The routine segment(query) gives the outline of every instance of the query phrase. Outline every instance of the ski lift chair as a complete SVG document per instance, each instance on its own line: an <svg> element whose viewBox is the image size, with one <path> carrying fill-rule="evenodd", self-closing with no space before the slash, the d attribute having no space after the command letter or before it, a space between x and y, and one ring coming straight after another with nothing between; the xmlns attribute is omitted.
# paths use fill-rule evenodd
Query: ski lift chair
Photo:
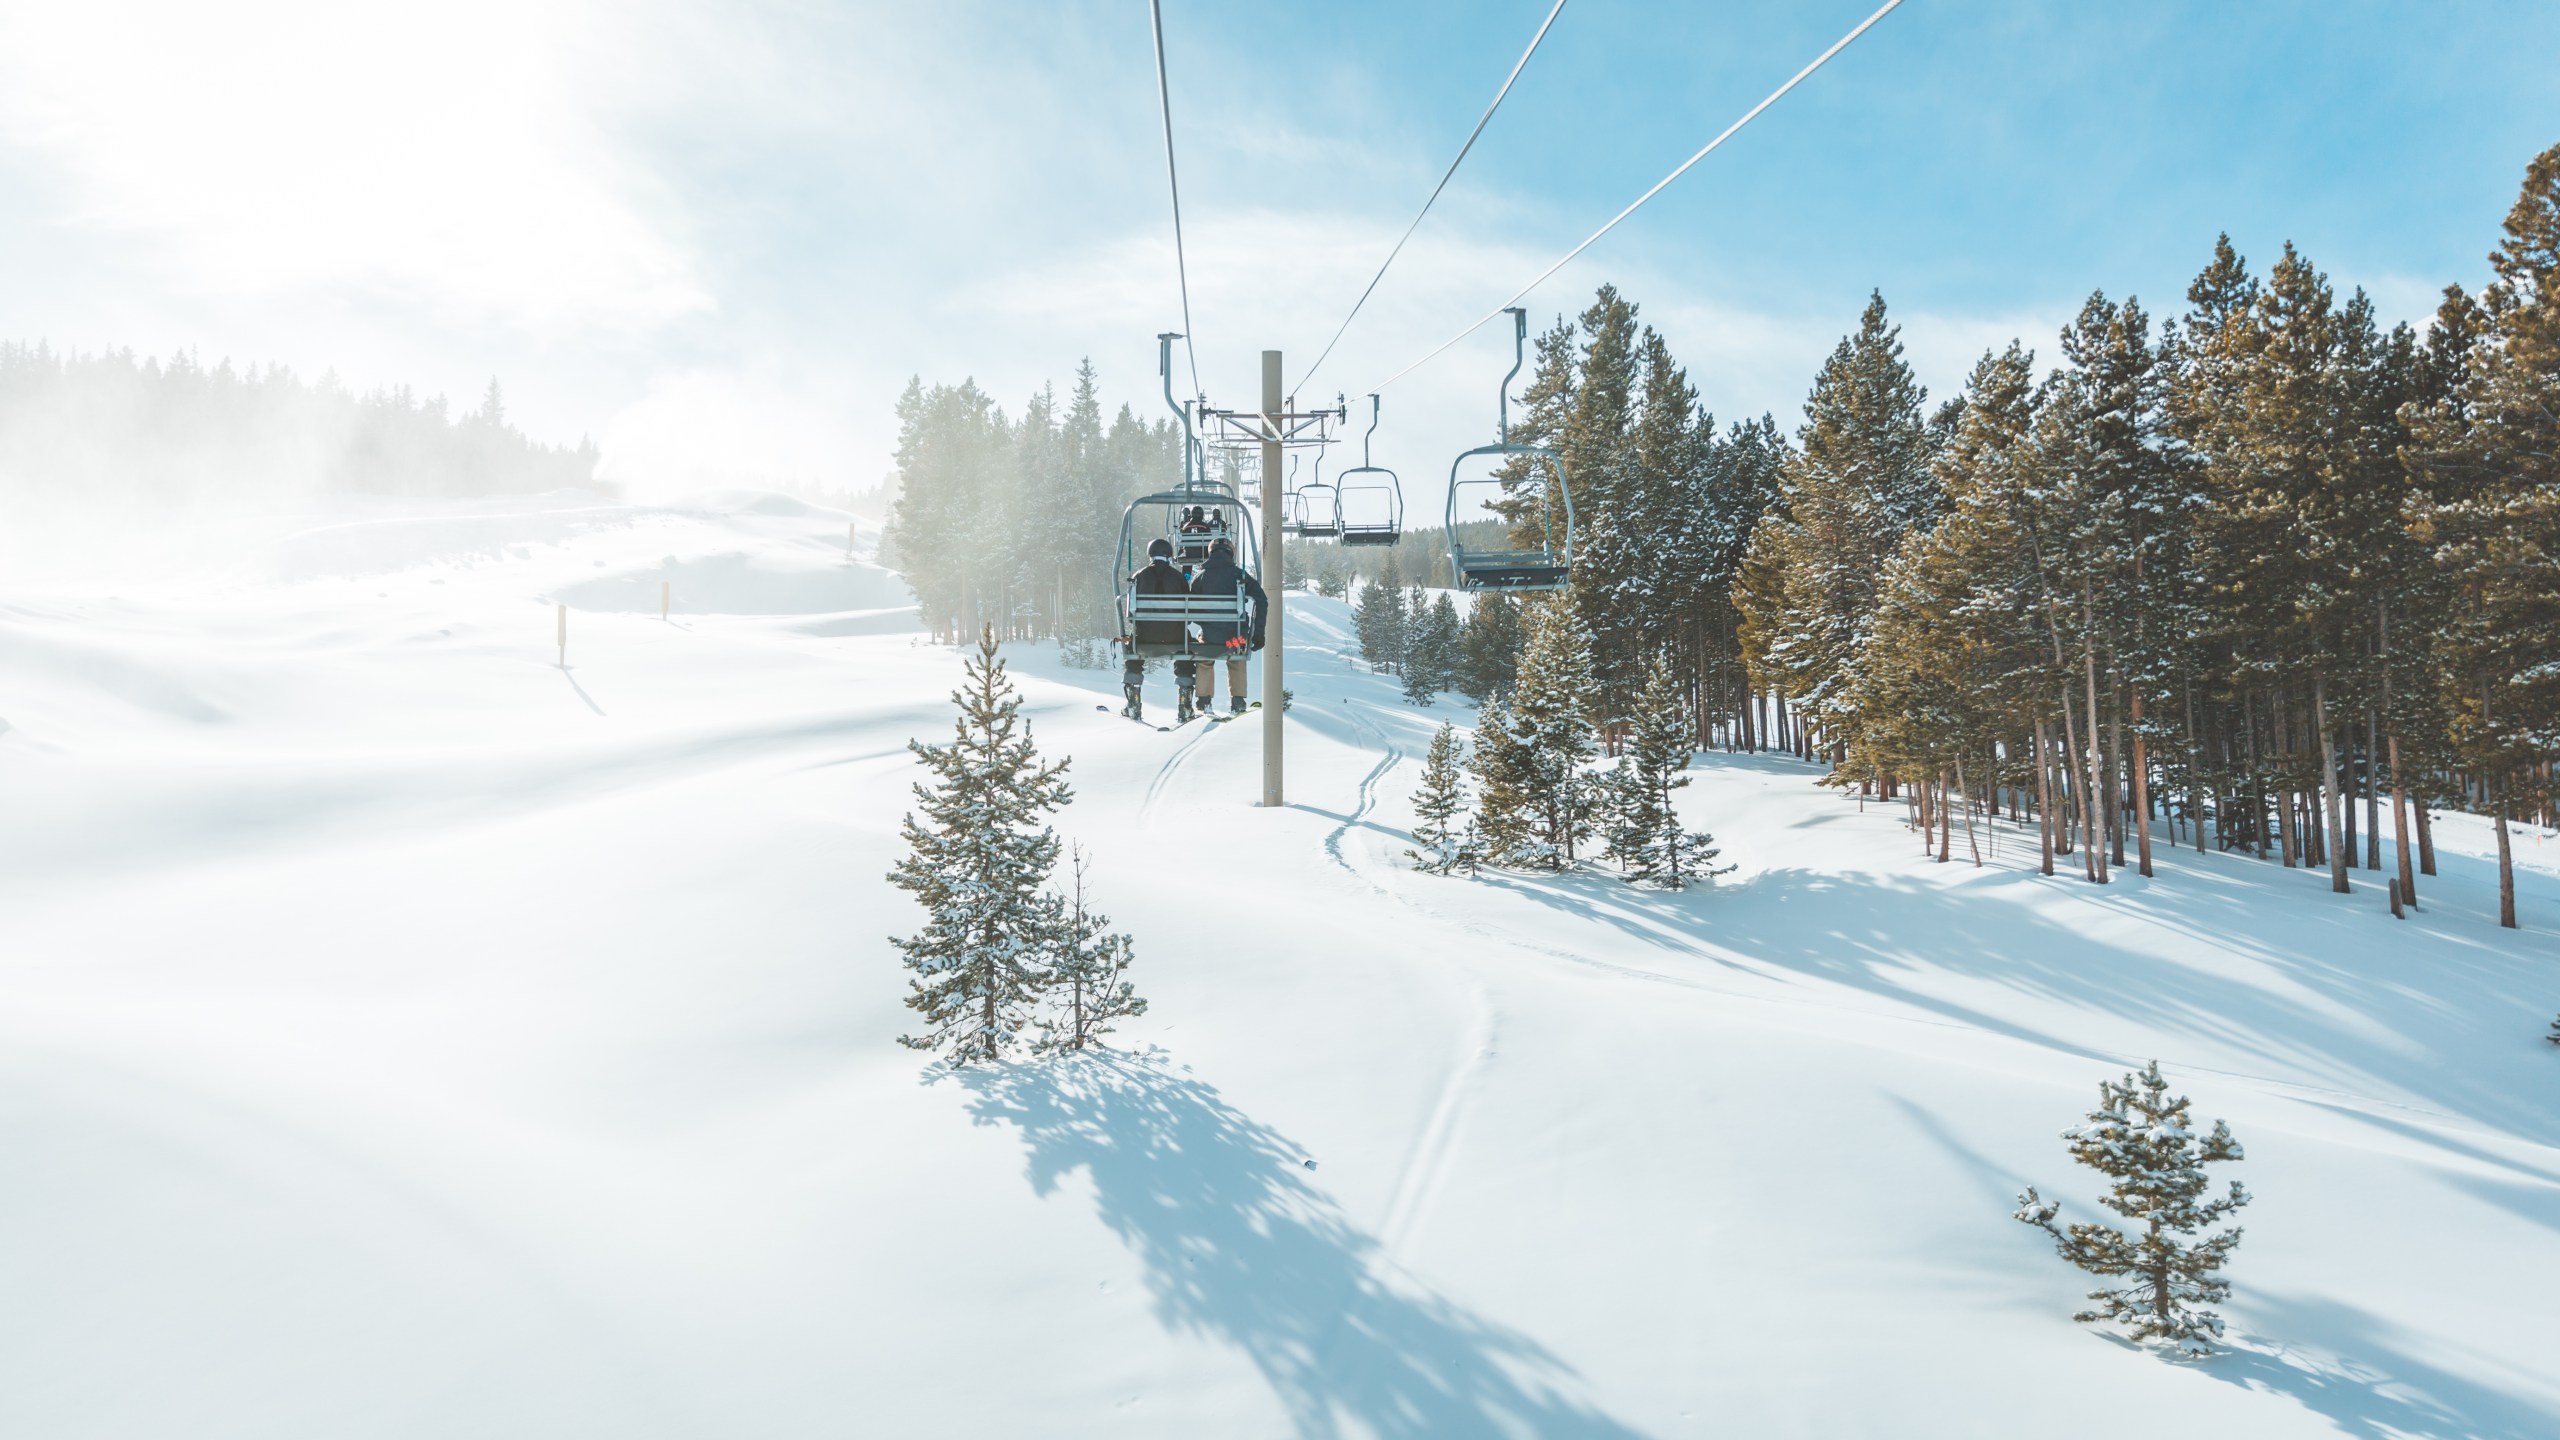
<svg viewBox="0 0 2560 1440"><path fill-rule="evenodd" d="M1445 518L1453 581L1460 590L1517 593L1561 590L1569 585L1574 522L1572 499L1563 461L1553 448L1508 442L1507 391L1525 356L1525 309L1514 307L1508 311L1515 316L1515 361L1499 392L1500 430L1505 442L1465 450L1452 463ZM1479 457L1503 460L1520 457L1536 487L1531 500L1539 517L1541 540L1535 547L1470 548L1461 539L1460 490L1503 486L1500 477L1492 473L1462 480L1459 472L1468 460ZM1555 533L1557 509L1562 511L1562 535ZM1490 509L1481 498L1471 503ZM1508 492L1517 503L1521 491Z"/></svg>
<svg viewBox="0 0 2560 1440"><path fill-rule="evenodd" d="M1251 627L1250 601L1241 593L1231 596L1137 594L1132 580L1148 563L1146 547L1158 537L1172 541L1177 564L1206 560L1210 544L1221 537L1237 543L1238 562L1250 571L1256 558L1254 537L1237 498L1221 490L1190 487L1138 497L1124 512L1114 584L1119 640L1125 658L1230 659L1226 644L1201 640L1201 625L1231 625L1241 634Z"/></svg>
<svg viewBox="0 0 2560 1440"><path fill-rule="evenodd" d="M1399 478L1393 470L1369 464L1369 438L1364 433L1362 465L1338 473L1335 498L1338 537L1340 544L1369 546L1397 544L1401 537L1403 503ZM1375 433L1379 398L1372 394L1373 414L1369 433Z"/></svg>

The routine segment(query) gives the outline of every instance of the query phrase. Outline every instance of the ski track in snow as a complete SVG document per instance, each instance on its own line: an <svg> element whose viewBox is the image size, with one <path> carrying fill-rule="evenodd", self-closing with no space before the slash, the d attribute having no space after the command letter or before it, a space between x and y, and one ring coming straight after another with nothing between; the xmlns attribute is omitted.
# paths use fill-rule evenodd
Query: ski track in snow
<svg viewBox="0 0 2560 1440"><path fill-rule="evenodd" d="M1460 959L1443 961L1446 967L1463 982L1474 1004L1457 1063L1453 1065L1405 1162L1378 1230L1378 1239L1388 1254L1401 1254L1438 1191L1453 1154L1466 1101L1497 1046L1500 1013L1490 987ZM1325 850L1334 864L1379 894L1398 901L1402 898L1358 869L1346 855L1343 840L1376 810L1379 783L1408 757L1357 702L1348 709L1355 725L1383 755L1359 781L1357 807L1326 836Z"/></svg>
<svg viewBox="0 0 2560 1440"><path fill-rule="evenodd" d="M0 1432L54 1437L730 1433L1258 1435L2153 1434L2177 1426L2266 1438L2560 1435L2548 1292L2560 1268L2560 1119L2548 1099L2552 882L2521 863L2528 932L2492 929L2478 827L2452 817L2427 917L2403 928L2266 866L2203 859L2158 890L2022 874L2000 827L1993 875L1914 867L1905 834L1810 789L1811 768L1741 756L1701 762L1698 797L1749 871L1689 896L1634 890L1605 873L1418 875L1383 814L1429 726L1356 658L1341 602L1290 596L1296 814L1243 816L1256 739L1078 729L1078 824L1161 992L1128 1039L1172 1062L1097 1089L1006 1066L1013 1106L920 1083L885 936L913 918L882 883L912 779L904 738L943 739L960 652L881 633L840 573L844 517L754 504L642 513L580 500L297 531L289 568L134 599L3 594L0 856L22 863L0 910L0 1130L21 1160L0 1253L24 1315L0 1368ZM2068 1322L2084 1283L2007 1217L2024 1182L2089 1197L2053 1140L2092 1077L2158 1056L2249 1144L2250 1211L2226 1356L2173 1367ZM1180 865L1216 829L1264 891L1210 946ZM1108 681L1023 652L1024 692L1041 714L1091 714ZM1033 1357L989 1385L947 1335ZM554 672L554 596L569 605L571 683ZM671 575L679 639L653 608Z"/></svg>

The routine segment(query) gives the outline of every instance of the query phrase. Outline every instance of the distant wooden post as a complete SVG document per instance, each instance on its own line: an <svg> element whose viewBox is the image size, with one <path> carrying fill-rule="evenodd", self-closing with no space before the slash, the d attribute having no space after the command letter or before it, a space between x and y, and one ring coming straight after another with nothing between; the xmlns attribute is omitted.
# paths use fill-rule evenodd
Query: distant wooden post
<svg viewBox="0 0 2560 1440"><path fill-rule="evenodd" d="M850 560L854 559L858 540L858 522L849 522L846 558Z"/></svg>
<svg viewBox="0 0 2560 1440"><path fill-rule="evenodd" d="M661 589L661 617L664 622L668 617L670 604L671 582L662 580Z"/></svg>
<svg viewBox="0 0 2560 1440"><path fill-rule="evenodd" d="M559 665L565 670L566 620L566 607L564 602L556 607L556 638L559 654Z"/></svg>

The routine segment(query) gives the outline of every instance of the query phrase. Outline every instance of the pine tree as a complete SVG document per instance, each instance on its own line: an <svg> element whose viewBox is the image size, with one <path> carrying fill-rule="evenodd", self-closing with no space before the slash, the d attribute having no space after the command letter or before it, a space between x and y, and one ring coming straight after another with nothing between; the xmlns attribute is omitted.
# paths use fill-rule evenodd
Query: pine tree
<svg viewBox="0 0 2560 1440"><path fill-rule="evenodd" d="M2442 685L2452 710L2454 738L2468 771L2480 777L2498 834L2502 926L2517 925L2508 818L2551 802L2553 764L2560 754L2560 611L2560 144L2531 161L2522 192L2505 220L2506 239L2490 257L2498 277L2480 297L2481 329L2462 361L2465 372L2456 395L2421 418L2419 450L2432 500L2419 517L2419 531L2455 592L2442 639Z"/></svg>
<svg viewBox="0 0 2560 1440"><path fill-rule="evenodd" d="M1902 357L1902 344L1879 295L1870 298L1857 333L1842 340L1815 380L1797 450L1781 473L1782 506L1761 517L1745 565L1760 572L1736 594L1744 609L1744 649L1754 675L1809 710L1826 731L1844 735L1855 726L1847 690L1849 671L1874 608L1876 581L1906 532L1933 524L1940 499L1930 468L1931 438L1920 411L1926 395Z"/></svg>
<svg viewBox="0 0 2560 1440"><path fill-rule="evenodd" d="M1089 907L1086 886L1087 861L1080 846L1071 851L1071 881L1046 978L1050 1012L1040 1021L1044 1032L1034 1045L1034 1052L1042 1055L1079 1051L1095 1045L1114 1028L1113 1021L1145 1015L1148 1005L1125 976L1134 956L1130 937L1110 931L1108 917Z"/></svg>
<svg viewBox="0 0 2560 1440"><path fill-rule="evenodd" d="M1533 838L1533 809L1538 793L1539 780L1534 753L1515 728L1507 694L1497 694L1485 700L1480 708L1473 749L1466 763L1476 780L1477 808L1469 827L1480 839L1484 859L1494 863L1515 863L1515 858L1530 848Z"/></svg>
<svg viewBox="0 0 2560 1440"><path fill-rule="evenodd" d="M1593 749L1587 704L1593 687L1590 639L1570 605L1552 599L1529 607L1528 636L1521 655L1517 684L1495 724L1505 733L1495 750L1506 767L1499 783L1504 803L1517 809L1519 827L1487 819L1484 829L1489 841L1500 835L1504 841L1490 856L1500 863L1534 869L1564 869L1573 864L1592 817L1581 768ZM1488 811L1495 803L1496 785L1489 781L1485 792ZM1489 745L1479 724L1479 754L1485 754Z"/></svg>
<svg viewBox="0 0 2560 1440"><path fill-rule="evenodd" d="M1456 688L1480 703L1508 690L1514 682L1523 633L1520 602L1499 592L1477 595L1461 625Z"/></svg>
<svg viewBox="0 0 2560 1440"><path fill-rule="evenodd" d="M1460 668L1460 623L1451 597L1444 591L1426 606L1417 602L1405 670L1405 698L1418 705L1431 706L1438 692L1455 686Z"/></svg>
<svg viewBox="0 0 2560 1440"><path fill-rule="evenodd" d="M2236 1180L2221 1198L2203 1199L2209 1183L2203 1165L2243 1159L2242 1149L2220 1120L2200 1139L2191 1128L2186 1097L2171 1097L2156 1060L2139 1073L2101 1083L2101 1105L2079 1126L2063 1133L2074 1159L2112 1178L2113 1186L2099 1203L2141 1229L2132 1237L2106 1224L2054 1224L2059 1208L2030 1188L2021 1196L2015 1218L2049 1233L2063 1258L2098 1277L2133 1277L2134 1284L2088 1293L2100 1306L2074 1315L2076 1321L2114 1320L2128 1323L2135 1341L2166 1340L2189 1354L2204 1355L2224 1329L2219 1315L2201 1307L2227 1300L2231 1285L2216 1275L2242 1236L2237 1227L2188 1243L2181 1240L2216 1224L2251 1198Z"/></svg>
<svg viewBox="0 0 2560 1440"><path fill-rule="evenodd" d="M933 783L913 787L921 811L905 817L901 832L911 851L889 875L891 883L915 895L929 917L923 930L894 940L912 974L907 1004L925 1018L924 1034L899 1038L912 1049L947 1049L954 1064L1001 1060L1026 1026L1065 924L1060 899L1042 889L1056 861L1060 842L1041 819L1073 798L1063 777L1069 762L1042 763L989 623L952 699L959 710L953 742L940 747L912 740L909 747L931 770Z"/></svg>
<svg viewBox="0 0 2560 1440"><path fill-rule="evenodd" d="M1409 645L1407 599L1394 555L1390 551L1380 575L1362 586L1354 607L1354 624L1364 660L1377 667L1400 667Z"/></svg>
<svg viewBox="0 0 2560 1440"><path fill-rule="evenodd" d="M1631 882L1650 881L1674 891L1719 872L1711 864L1720 854L1709 833L1686 831L1672 795L1688 785L1693 733L1685 686L1667 657L1657 656L1648 668L1646 683L1633 706L1628 749L1618 768L1625 778L1618 784L1617 816L1609 842Z"/></svg>
<svg viewBox="0 0 2560 1440"><path fill-rule="evenodd" d="M1426 755L1422 781L1413 801L1417 822L1412 834L1419 849L1406 851L1419 869L1446 875L1465 868L1472 875L1482 862L1474 822L1456 823L1465 808L1464 779L1467 757L1452 723L1444 722L1435 734Z"/></svg>

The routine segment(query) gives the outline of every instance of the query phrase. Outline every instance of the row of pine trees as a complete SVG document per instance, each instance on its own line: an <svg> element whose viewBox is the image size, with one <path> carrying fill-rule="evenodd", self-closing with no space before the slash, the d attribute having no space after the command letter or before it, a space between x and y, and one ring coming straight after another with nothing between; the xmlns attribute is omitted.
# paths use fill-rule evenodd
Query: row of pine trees
<svg viewBox="0 0 2560 1440"><path fill-rule="evenodd" d="M1611 753L1648 714L1653 671L1668 669L1700 745L1780 746L1832 764L1831 781L1913 801L1944 859L1956 825L2005 808L2094 881L2129 863L2148 873L2154 841L2246 849L2325 870L2342 892L2354 867L2382 871L2389 828L2393 896L2411 905L2434 862L2427 807L2459 806L2497 818L2505 923L2514 923L2507 820L2552 817L2560 791L2560 252L2560 146L2534 160L2480 294L2451 286L2429 327L2382 326L2361 290L2344 295L2291 246L2262 274L2220 240L2175 317L2157 322L2138 300L2091 295L2044 364L2021 343L1984 355L1961 396L1931 410L1879 296L1819 371L1792 441L1768 417L1719 429L1661 338L1613 288L1542 335L1513 436L1563 453L1582 533L1565 610L1589 644L1588 720ZM1531 640L1515 678L1453 671L1456 686L1516 709ZM1569 851L1570 833L1549 819L1543 842ZM1390 638L1371 658L1403 661Z"/></svg>
<svg viewBox="0 0 2560 1440"><path fill-rule="evenodd" d="M897 495L888 518L884 562L899 568L919 601L922 620L938 640L957 641L993 624L1000 637L1094 641L1112 634L1111 596L1123 509L1137 495L1179 483L1182 435L1171 421L1141 422L1126 404L1106 423L1091 362L1081 363L1063 407L1049 385L1033 395L1015 420L971 381L928 386L912 379L898 402Z"/></svg>
<svg viewBox="0 0 2560 1440"><path fill-rule="evenodd" d="M1959 400L1926 418L1879 300L1822 371L1774 507L1753 535L1736 593L1748 666L1799 705L1841 780L1915 788L1945 847L1952 812L2034 805L2047 855L2075 852L2093 882L2127 859L2149 874L2153 833L2321 866L2341 893L2353 868L2384 869L2383 828L2391 829L2394 902L2413 902L2433 859L2428 806L2457 805L2495 816L2501 851L2501 923L2515 924L2507 819L2551 815L2560 740L2560 288L2560 146L2534 160L2480 296L2450 286L2428 329L2382 327L2361 290L2343 296L2292 246L2260 275L2222 239L2174 318L2156 325L2138 302L2093 295L2062 333L2050 372L2017 342L1980 360Z"/></svg>
<svg viewBox="0 0 2560 1440"><path fill-rule="evenodd" d="M600 453L589 440L570 448L535 442L512 424L494 378L476 407L457 413L442 396L422 397L405 386L358 394L330 374L307 383L282 366L208 365L183 350L164 360L121 349L93 353L55 349L47 344L0 343L0 492L31 512L52 503L96 513L123 509L169 514L204 505L332 491L403 495L530 493L595 486Z"/></svg>

